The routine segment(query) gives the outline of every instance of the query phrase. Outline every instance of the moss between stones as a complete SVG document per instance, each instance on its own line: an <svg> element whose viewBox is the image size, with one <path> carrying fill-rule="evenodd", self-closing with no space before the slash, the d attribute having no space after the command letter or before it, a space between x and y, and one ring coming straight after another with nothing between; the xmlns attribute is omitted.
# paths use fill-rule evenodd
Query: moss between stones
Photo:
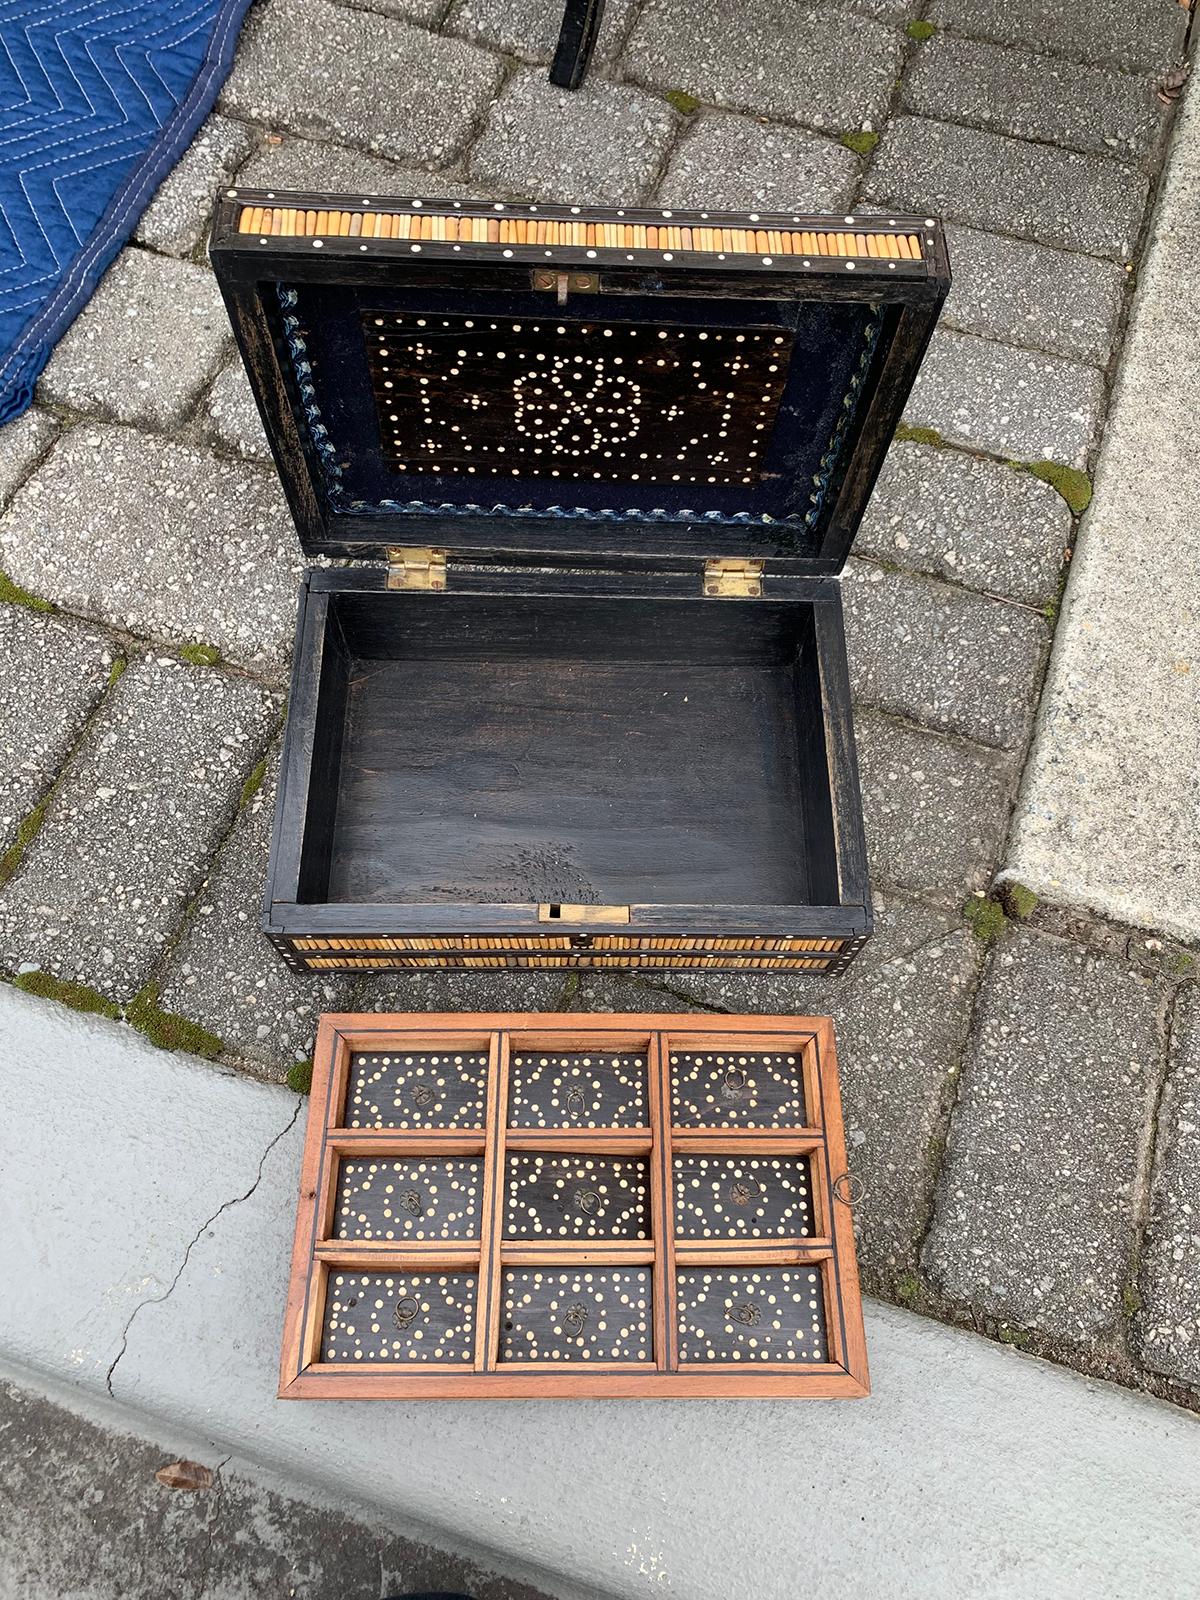
<svg viewBox="0 0 1200 1600"><path fill-rule="evenodd" d="M125 1009L125 1019L159 1048L188 1052L212 1060L224 1049L222 1039L197 1024L177 1014L164 1011L158 1006L156 992L152 986L141 991Z"/></svg>
<svg viewBox="0 0 1200 1600"><path fill-rule="evenodd" d="M1005 884L1000 892L1005 912L1011 919L1024 922L1033 914L1039 903L1039 896L1022 884L1014 881Z"/></svg>
<svg viewBox="0 0 1200 1600"><path fill-rule="evenodd" d="M896 429L893 436L894 440L898 442L915 442L936 447L945 447L945 441L942 435L935 429L900 424Z"/></svg>
<svg viewBox="0 0 1200 1600"><path fill-rule="evenodd" d="M936 28L934 24L926 20L915 20L908 23L905 30L908 37L919 42L925 42L935 34Z"/></svg>
<svg viewBox="0 0 1200 1600"><path fill-rule="evenodd" d="M880 135L873 131L848 131L839 134L839 140L842 145L864 158L868 157L873 151L879 141Z"/></svg>
<svg viewBox="0 0 1200 1600"><path fill-rule="evenodd" d="M313 1060L295 1062L286 1075L286 1083L288 1087L298 1094L307 1095L311 1089L313 1070Z"/></svg>
<svg viewBox="0 0 1200 1600"><path fill-rule="evenodd" d="M1122 1290L1122 1302L1127 1317L1131 1318L1135 1316L1142 1307L1142 1299L1140 1293L1136 1286L1128 1283Z"/></svg>
<svg viewBox="0 0 1200 1600"><path fill-rule="evenodd" d="M920 1281L914 1272L903 1272L896 1277L895 1284L895 1292L898 1299L902 1304L911 1307L916 1305L920 1299L921 1293Z"/></svg>
<svg viewBox="0 0 1200 1600"><path fill-rule="evenodd" d="M111 662L107 681L110 688L118 682L127 669L128 663L125 658L118 656Z"/></svg>
<svg viewBox="0 0 1200 1600"><path fill-rule="evenodd" d="M0 570L0 602L19 605L38 612L53 612L56 608L51 602L35 595L15 583L7 574Z"/></svg>
<svg viewBox="0 0 1200 1600"><path fill-rule="evenodd" d="M1006 920L1003 906L996 900L989 897L977 896L967 901L963 908L963 915L978 940L986 944L992 942L1002 931Z"/></svg>
<svg viewBox="0 0 1200 1600"><path fill-rule="evenodd" d="M242 787L239 804L243 808L247 806L261 790L266 771L266 757L252 769Z"/></svg>
<svg viewBox="0 0 1200 1600"><path fill-rule="evenodd" d="M701 102L698 98L684 90L675 89L666 92L664 98L676 111L685 116L691 115L700 106Z"/></svg>
<svg viewBox="0 0 1200 1600"><path fill-rule="evenodd" d="M102 1015L114 1020L120 1017L119 1007L86 984L60 979L41 969L17 975L14 980L15 986L31 994L58 1001L82 1012Z"/></svg>
<svg viewBox="0 0 1200 1600"><path fill-rule="evenodd" d="M1051 486L1064 500L1074 515L1079 516L1087 509L1092 497L1092 484L1087 475L1079 469L1048 460L1010 463L1015 469L1029 474Z"/></svg>
<svg viewBox="0 0 1200 1600"><path fill-rule="evenodd" d="M1031 1335L1024 1330L1006 1325L1001 1325L996 1334L1001 1343L1021 1349L1027 1349L1031 1342Z"/></svg>
<svg viewBox="0 0 1200 1600"><path fill-rule="evenodd" d="M34 808L19 824L14 842L0 857L0 887L7 883L17 870L29 845L41 829L48 805L48 796Z"/></svg>
<svg viewBox="0 0 1200 1600"><path fill-rule="evenodd" d="M1046 620L1053 625L1057 623L1065 593L1068 579L1069 567L1064 566L1060 574L1056 592L1046 603L1042 609L1042 613Z"/></svg>
<svg viewBox="0 0 1200 1600"><path fill-rule="evenodd" d="M221 652L217 647L202 643L187 644L180 648L178 653L181 658L191 664L199 666L214 666L221 660Z"/></svg>

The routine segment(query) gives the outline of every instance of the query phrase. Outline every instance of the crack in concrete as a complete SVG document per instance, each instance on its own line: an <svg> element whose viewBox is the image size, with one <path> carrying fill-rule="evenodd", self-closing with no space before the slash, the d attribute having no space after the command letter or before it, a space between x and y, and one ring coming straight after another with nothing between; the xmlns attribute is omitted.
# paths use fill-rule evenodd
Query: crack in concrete
<svg viewBox="0 0 1200 1600"><path fill-rule="evenodd" d="M261 1182L265 1165L273 1149L293 1128L306 1102L299 1097L294 1109L285 1126L271 1138L259 1161L254 1181L245 1192L225 1201L202 1223L188 1243L178 1267L164 1293L141 1301L134 1308L123 1329L120 1348L108 1369L105 1379L108 1395L115 1399L113 1380L116 1369L126 1353L133 1324L145 1307L164 1303L171 1296L181 1279L194 1248L205 1233L227 1211L251 1198Z"/></svg>
<svg viewBox="0 0 1200 1600"><path fill-rule="evenodd" d="M232 1458L232 1452L218 1462L213 1471L213 1498L212 1513L206 1526L204 1550L199 1584L193 1600L203 1600L207 1591L212 1561L213 1549L223 1509L223 1485L221 1475L223 1470Z"/></svg>

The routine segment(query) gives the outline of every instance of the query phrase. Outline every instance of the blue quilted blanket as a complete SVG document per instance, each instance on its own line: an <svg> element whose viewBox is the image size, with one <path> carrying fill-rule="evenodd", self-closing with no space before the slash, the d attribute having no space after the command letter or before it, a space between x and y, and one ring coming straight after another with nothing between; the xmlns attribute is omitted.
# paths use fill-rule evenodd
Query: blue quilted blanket
<svg viewBox="0 0 1200 1600"><path fill-rule="evenodd" d="M0 424L23 411L55 342L86 301L160 183L190 141L213 103L228 72L246 0L0 0Z"/></svg>

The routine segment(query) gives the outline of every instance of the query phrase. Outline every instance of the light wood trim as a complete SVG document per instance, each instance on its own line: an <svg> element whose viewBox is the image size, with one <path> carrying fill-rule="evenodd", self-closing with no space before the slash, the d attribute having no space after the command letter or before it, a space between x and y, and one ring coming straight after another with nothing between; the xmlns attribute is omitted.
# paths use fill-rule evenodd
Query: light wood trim
<svg viewBox="0 0 1200 1600"><path fill-rule="evenodd" d="M502 1297L502 1266L501 1251L505 1190L505 1146L508 1109L508 1087L510 1052L507 1032L499 1030L490 1035L486 1115L487 1141L481 1202L481 1246L477 1300L475 1373L488 1372L496 1366L499 1354L499 1331Z"/></svg>
<svg viewBox="0 0 1200 1600"><path fill-rule="evenodd" d="M475 1271L480 1261L481 1241L477 1238L460 1240L414 1241L359 1241L332 1239L321 1242L314 1249L314 1258L355 1271L393 1271L401 1272L424 1271Z"/></svg>
<svg viewBox="0 0 1200 1600"><path fill-rule="evenodd" d="M850 1204L834 1199L828 1224L833 1237L837 1292L840 1298L838 1329L842 1363L867 1394L870 1387L869 1371L861 1310L861 1294ZM819 1081L824 1103L826 1134L825 1158L828 1162L832 1184L843 1173L848 1171L833 1022L826 1017L818 1031ZM834 1275L827 1270L825 1275L833 1293Z"/></svg>
<svg viewBox="0 0 1200 1600"><path fill-rule="evenodd" d="M448 1129L402 1129L372 1128L350 1129L334 1128L328 1136L329 1147L340 1157L362 1158L371 1156L394 1157L482 1157L486 1147L486 1135L484 1131Z"/></svg>
<svg viewBox="0 0 1200 1600"><path fill-rule="evenodd" d="M326 1115L331 1078L336 1068L336 1018L328 1014L319 1019L315 1048L308 1121L301 1162L298 1200L281 1355L280 1394L310 1362L309 1320L305 1310L312 1288L314 1300L321 1269L312 1263Z"/></svg>
<svg viewBox="0 0 1200 1600"><path fill-rule="evenodd" d="M319 1369L302 1373L281 1391L281 1399L543 1399L796 1398L817 1399L858 1398L870 1392L860 1378L831 1364L812 1364L802 1373L742 1369L713 1370L715 1362L701 1372L656 1373L652 1368L563 1372L560 1363L549 1369L518 1362L499 1371L452 1376L441 1372L419 1373L409 1368L390 1373ZM519 1366L528 1373L524 1379L512 1369Z"/></svg>
<svg viewBox="0 0 1200 1600"><path fill-rule="evenodd" d="M572 1128L556 1129L509 1128L506 1134L506 1149L511 1152L538 1153L596 1153L626 1157L649 1156L652 1146L652 1136L649 1130L637 1127L593 1130Z"/></svg>
<svg viewBox="0 0 1200 1600"><path fill-rule="evenodd" d="M669 1071L662 1033L655 1032L650 1038L649 1075L649 1105L654 1144L650 1167L652 1234L656 1245L652 1278L653 1302L653 1353L658 1371L672 1373L678 1368L673 1188L672 1133L670 1117Z"/></svg>
<svg viewBox="0 0 1200 1600"><path fill-rule="evenodd" d="M571 1268L581 1266L610 1266L616 1268L650 1264L655 1260L656 1246L654 1240L590 1240L585 1244L572 1244L565 1241L522 1241L501 1244L502 1267L530 1266Z"/></svg>

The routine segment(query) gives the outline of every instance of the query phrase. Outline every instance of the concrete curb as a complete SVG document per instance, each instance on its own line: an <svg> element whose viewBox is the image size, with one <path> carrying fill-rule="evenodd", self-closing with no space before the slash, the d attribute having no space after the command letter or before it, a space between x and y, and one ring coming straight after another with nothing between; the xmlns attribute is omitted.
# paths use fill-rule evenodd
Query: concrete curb
<svg viewBox="0 0 1200 1600"><path fill-rule="evenodd" d="M1200 283L1194 267L1200 250L1200 89L1193 80L1175 128L1096 475L1095 495L1079 538L1002 879L1019 881L1042 897L1189 941L1200 940L1200 815L1195 780L1200 761L1200 553L1194 527L1200 480L1194 421L1200 396Z"/></svg>
<svg viewBox="0 0 1200 1600"><path fill-rule="evenodd" d="M802 1406L786 1403L279 1403L273 1398L304 1108L288 1092L153 1049L127 1029L0 987L0 1087L6 1112L0 1142L7 1196L0 1273L11 1289L0 1305L0 1359L141 1413L171 1431L200 1436L288 1481L305 1483L456 1548L464 1544L564 1595L642 1596L649 1587L698 1600L726 1600L731 1583L766 1600L789 1600L808 1579L836 1597L1156 1595L1185 1592L1194 1577L1193 1522L1200 1508L1196 1423L1172 1407L1096 1383L890 1307L869 1307L868 1336L876 1394L867 1402Z"/></svg>

